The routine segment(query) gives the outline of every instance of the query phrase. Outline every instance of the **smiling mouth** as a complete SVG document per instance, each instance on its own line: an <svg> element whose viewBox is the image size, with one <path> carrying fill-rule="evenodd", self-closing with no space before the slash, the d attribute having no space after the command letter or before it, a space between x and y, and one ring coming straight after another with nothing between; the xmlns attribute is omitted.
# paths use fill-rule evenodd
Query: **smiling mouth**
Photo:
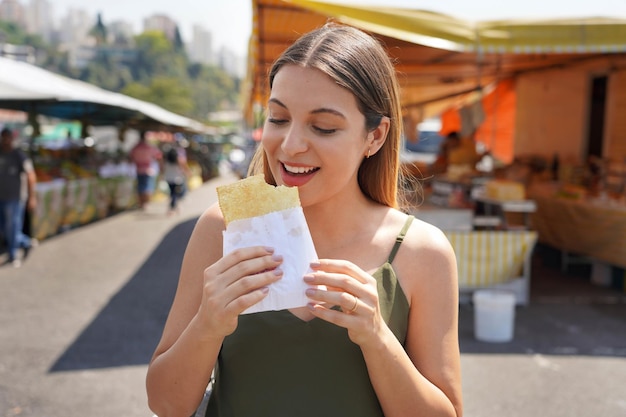
<svg viewBox="0 0 626 417"><path fill-rule="evenodd" d="M319 170L321 168L317 167L310 167L292 166L282 163L283 167L286 172L291 175L306 175L311 174Z"/></svg>

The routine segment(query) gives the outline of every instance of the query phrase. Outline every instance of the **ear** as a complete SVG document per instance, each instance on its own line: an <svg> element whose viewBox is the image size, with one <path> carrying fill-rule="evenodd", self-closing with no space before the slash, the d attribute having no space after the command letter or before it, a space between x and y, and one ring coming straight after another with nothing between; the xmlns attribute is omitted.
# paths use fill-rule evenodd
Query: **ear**
<svg viewBox="0 0 626 417"><path fill-rule="evenodd" d="M373 130L368 133L366 142L367 146L367 151L370 157L371 156L378 152L385 142L390 129L390 121L389 117L383 116L378 126Z"/></svg>

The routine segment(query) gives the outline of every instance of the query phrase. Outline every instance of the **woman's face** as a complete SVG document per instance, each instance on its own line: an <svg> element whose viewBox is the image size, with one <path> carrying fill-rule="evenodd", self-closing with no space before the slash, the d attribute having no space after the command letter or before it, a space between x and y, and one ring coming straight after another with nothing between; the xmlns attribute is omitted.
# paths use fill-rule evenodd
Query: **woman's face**
<svg viewBox="0 0 626 417"><path fill-rule="evenodd" d="M271 171L278 184L298 187L303 208L340 195L347 197L352 193L359 192L357 178L358 168L368 150L368 133L365 128L365 118L358 108L356 100L352 93L336 84L332 79L317 69L305 68L293 65L285 65L275 76L268 106L268 114L263 131L262 144L266 153Z"/></svg>

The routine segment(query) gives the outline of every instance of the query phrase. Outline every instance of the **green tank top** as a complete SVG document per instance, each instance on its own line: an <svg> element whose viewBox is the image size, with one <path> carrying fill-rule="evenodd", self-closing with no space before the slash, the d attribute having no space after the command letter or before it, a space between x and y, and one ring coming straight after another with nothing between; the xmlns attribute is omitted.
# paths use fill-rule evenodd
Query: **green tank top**
<svg viewBox="0 0 626 417"><path fill-rule="evenodd" d="M206 417L341 417L350 416L367 417L383 417L382 410L370 381L365 362L359 347L350 340L346 329L317 318L305 322L286 310L248 314L240 316L236 331L225 338L219 355L215 372L215 381L207 409ZM407 299L398 283L394 270L391 264L413 219L409 217L399 235L386 263L373 274L378 283L379 300L382 316L399 341L404 345L407 329L409 306Z"/></svg>

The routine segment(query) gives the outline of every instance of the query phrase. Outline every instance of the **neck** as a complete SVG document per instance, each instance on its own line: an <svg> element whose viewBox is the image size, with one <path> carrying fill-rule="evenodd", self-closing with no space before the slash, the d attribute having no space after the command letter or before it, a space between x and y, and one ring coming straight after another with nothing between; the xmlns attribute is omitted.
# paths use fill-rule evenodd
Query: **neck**
<svg viewBox="0 0 626 417"><path fill-rule="evenodd" d="M305 208L304 213L316 248L320 257L334 257L337 252L351 245L355 240L367 236L372 225L363 219L373 219L372 212L380 206L370 201L359 192L357 197L342 198L338 201L326 202Z"/></svg>

